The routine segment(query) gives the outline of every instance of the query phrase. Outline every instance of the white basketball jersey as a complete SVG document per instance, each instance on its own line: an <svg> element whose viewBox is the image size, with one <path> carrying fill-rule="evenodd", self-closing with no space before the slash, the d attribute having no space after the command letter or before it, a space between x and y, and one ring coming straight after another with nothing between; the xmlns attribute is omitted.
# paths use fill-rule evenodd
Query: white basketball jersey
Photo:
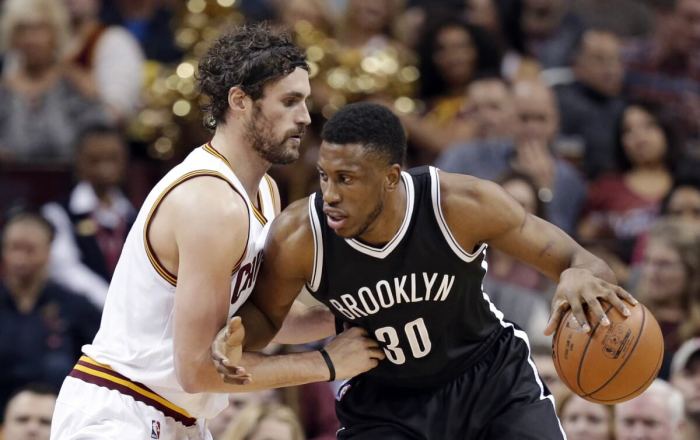
<svg viewBox="0 0 700 440"><path fill-rule="evenodd" d="M235 175L226 159L209 144L192 151L182 163L173 168L153 189L147 197L127 238L111 282L102 317L101 326L92 344L83 347L84 353L99 363L106 364L118 373L144 385L196 418L211 418L227 406L227 395L210 393L188 394L181 389L174 370L173 326L176 277L162 266L147 239L151 220L162 200L174 187L190 179L200 176L213 176L227 181L243 198L248 206L249 218L248 245L241 262L232 261L231 296L230 317L250 295L258 273L265 237L269 228L265 227L275 216L273 183L267 175L260 183L257 206L250 201L243 186Z"/></svg>

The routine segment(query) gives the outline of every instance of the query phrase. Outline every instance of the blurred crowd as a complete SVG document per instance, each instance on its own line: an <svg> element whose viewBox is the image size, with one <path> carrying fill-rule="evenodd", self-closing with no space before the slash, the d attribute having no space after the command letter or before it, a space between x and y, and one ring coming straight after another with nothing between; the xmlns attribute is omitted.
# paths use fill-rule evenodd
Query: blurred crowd
<svg viewBox="0 0 700 440"><path fill-rule="evenodd" d="M700 0L9 0L0 0L0 208L2 212L0 295L0 405L4 439L47 438L55 391L97 329L109 281L137 209L154 183L193 148L207 141L210 134L202 124L201 101L196 89L197 60L212 39L232 24L264 20L286 27L308 54L312 87L312 123L304 137L301 159L293 165L273 168L285 205L317 189L316 157L322 123L345 103L368 100L389 106L401 118L409 137L408 166L430 165L499 182L527 211L553 222L611 265L621 284L651 310L663 328L666 351L659 379L640 397L614 407L595 405L565 391L551 363L550 341L542 335L555 283L506 255L491 250L485 290L506 316L528 332L541 375L556 395L559 414L570 439L602 440L639 438L693 440L700 438ZM210 425L216 439L332 439L339 426L332 409L337 385L323 383L276 391L230 395L231 406Z"/></svg>

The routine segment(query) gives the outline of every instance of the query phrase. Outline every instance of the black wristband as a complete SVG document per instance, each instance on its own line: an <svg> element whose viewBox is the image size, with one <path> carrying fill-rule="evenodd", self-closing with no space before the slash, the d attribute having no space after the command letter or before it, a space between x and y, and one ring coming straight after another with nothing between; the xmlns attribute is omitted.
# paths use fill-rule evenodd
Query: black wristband
<svg viewBox="0 0 700 440"><path fill-rule="evenodd" d="M331 382L335 380L336 372L335 374L335 369L332 361L329 355L325 349L321 348L319 350L328 368L330 375L330 377L328 381Z"/></svg>

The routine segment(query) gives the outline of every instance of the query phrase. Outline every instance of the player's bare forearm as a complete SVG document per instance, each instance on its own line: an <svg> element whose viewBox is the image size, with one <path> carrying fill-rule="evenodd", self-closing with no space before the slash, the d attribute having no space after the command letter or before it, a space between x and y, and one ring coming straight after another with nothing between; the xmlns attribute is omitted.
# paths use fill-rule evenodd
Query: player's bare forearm
<svg viewBox="0 0 700 440"><path fill-rule="evenodd" d="M243 368L252 378L250 383L243 385L224 382L210 358L207 370L202 372L201 392L208 392L227 393L253 391L274 388L287 387L328 380L330 373L319 351L315 351L281 355L269 355L253 352L244 352L243 356L236 366Z"/></svg>
<svg viewBox="0 0 700 440"><path fill-rule="evenodd" d="M302 344L327 338L335 334L335 320L333 314L325 307L320 305L312 306L307 306L297 300L293 305L284 322L282 327L273 340L275 342L281 344Z"/></svg>

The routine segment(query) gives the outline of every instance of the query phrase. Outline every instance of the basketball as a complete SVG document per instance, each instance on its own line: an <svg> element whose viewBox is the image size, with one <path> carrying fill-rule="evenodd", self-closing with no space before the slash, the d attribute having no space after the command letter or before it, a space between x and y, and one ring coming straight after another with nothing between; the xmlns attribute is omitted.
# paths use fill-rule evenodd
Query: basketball
<svg viewBox="0 0 700 440"><path fill-rule="evenodd" d="M561 379L573 392L590 401L605 404L614 404L631 399L642 393L655 379L661 366L664 352L664 345L661 330L656 320L648 309L640 303L635 306L627 304L631 312L631 317L625 317L609 303L600 301L610 321L610 325L606 327L599 325L599 320L586 313L592 331L586 333L581 330L570 309L563 317L553 338L553 358L555 367Z"/></svg>

